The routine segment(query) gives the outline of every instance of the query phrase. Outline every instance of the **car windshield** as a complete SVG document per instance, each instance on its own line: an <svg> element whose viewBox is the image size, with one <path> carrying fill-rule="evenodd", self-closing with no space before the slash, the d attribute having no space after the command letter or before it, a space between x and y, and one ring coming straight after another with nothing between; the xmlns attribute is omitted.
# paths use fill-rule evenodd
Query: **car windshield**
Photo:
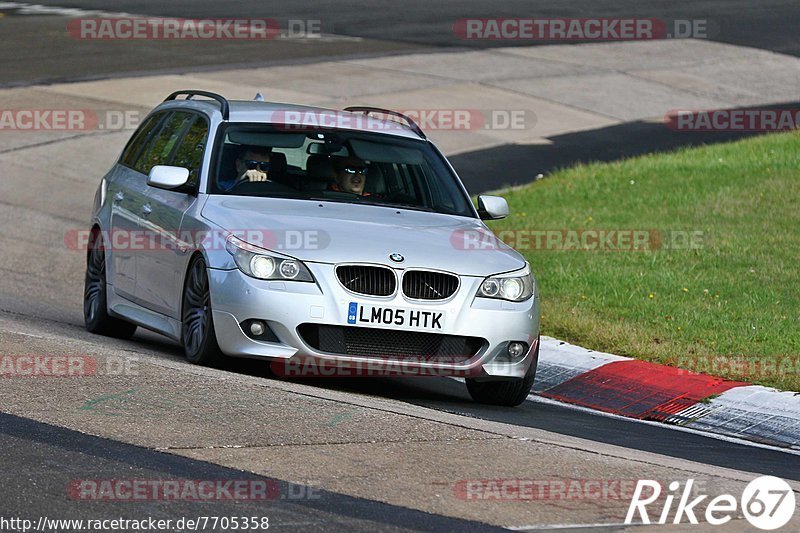
<svg viewBox="0 0 800 533"><path fill-rule="evenodd" d="M288 198L376 205L475 217L470 201L452 172L438 153L426 142L386 135L338 130L324 130L282 131L264 124L234 125L224 125L217 146L217 154L209 188L211 194Z"/></svg>

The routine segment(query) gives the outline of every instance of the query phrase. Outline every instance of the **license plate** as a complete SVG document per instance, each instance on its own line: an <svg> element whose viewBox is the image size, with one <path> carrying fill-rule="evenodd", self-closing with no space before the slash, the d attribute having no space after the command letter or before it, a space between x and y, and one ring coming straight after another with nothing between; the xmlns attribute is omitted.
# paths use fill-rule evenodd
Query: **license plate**
<svg viewBox="0 0 800 533"><path fill-rule="evenodd" d="M379 325L400 328L422 329L436 331L442 330L445 324L445 312L391 307L376 306L365 304L359 304L355 302L350 302L348 308L348 314L347 323L357 325L362 324Z"/></svg>

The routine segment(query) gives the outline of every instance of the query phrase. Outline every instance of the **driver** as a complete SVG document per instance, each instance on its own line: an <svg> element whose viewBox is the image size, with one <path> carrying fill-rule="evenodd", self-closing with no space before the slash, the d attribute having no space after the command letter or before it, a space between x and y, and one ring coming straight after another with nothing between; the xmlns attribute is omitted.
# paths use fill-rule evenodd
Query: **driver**
<svg viewBox="0 0 800 533"><path fill-rule="evenodd" d="M357 158L351 157L333 157L332 162L335 174L335 182L329 186L329 190L346 192L363 196L371 196L371 193L365 192L364 190L369 169L365 162Z"/></svg>
<svg viewBox="0 0 800 533"><path fill-rule="evenodd" d="M268 174L270 166L270 161L271 147L255 146L242 146L238 148L239 155L235 160L236 177L232 180L219 180L219 186L224 190L229 190L239 183L244 181L255 182L259 182L270 181Z"/></svg>

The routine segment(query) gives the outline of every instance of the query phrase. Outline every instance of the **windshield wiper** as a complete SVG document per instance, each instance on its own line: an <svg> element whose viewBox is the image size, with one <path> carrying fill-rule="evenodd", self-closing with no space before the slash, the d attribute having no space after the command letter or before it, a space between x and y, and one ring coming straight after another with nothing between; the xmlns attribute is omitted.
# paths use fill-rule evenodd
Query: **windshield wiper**
<svg viewBox="0 0 800 533"><path fill-rule="evenodd" d="M440 212L430 207L420 206L415 204L372 201L367 197L357 196L352 199L310 197L306 199L313 201L320 201L352 204L361 205L368 205L393 208L399 208L427 212Z"/></svg>
<svg viewBox="0 0 800 533"><path fill-rule="evenodd" d="M377 202L367 200L361 203L368 205L372 205L395 208L403 208L411 210L423 211L428 212L437 212L433 208L425 206L420 206L415 204L401 203L381 202Z"/></svg>

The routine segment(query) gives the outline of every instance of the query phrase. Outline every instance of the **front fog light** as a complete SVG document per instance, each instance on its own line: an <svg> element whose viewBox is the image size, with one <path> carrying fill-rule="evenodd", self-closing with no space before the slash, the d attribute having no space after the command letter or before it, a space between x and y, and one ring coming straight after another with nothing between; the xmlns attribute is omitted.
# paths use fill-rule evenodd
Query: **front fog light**
<svg viewBox="0 0 800 533"><path fill-rule="evenodd" d="M243 332L251 339L264 342L280 342L275 334L266 321L259 319L248 319L240 323Z"/></svg>
<svg viewBox="0 0 800 533"><path fill-rule="evenodd" d="M511 342L508 346L507 350L510 357L514 359L518 358L525 354L527 347L525 343L519 342Z"/></svg>
<svg viewBox="0 0 800 533"><path fill-rule="evenodd" d="M250 325L250 332L252 335L257 337L262 335L265 330L264 324L259 321L253 321Z"/></svg>

